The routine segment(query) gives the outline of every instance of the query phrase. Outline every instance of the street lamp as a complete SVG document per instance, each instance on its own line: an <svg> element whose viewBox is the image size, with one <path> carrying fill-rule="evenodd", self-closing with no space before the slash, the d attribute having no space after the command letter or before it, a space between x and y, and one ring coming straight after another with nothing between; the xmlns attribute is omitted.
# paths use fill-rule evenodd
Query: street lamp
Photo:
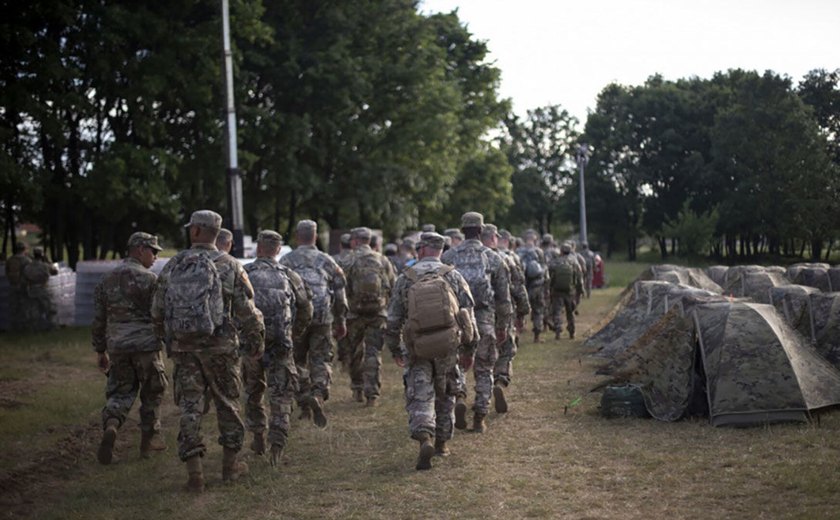
<svg viewBox="0 0 840 520"><path fill-rule="evenodd" d="M576 158L579 169L580 180L579 178L580 190L580 244L588 243L587 236L586 203L585 194L584 171L586 165L589 159L588 155L589 151L589 148L587 144L583 143L578 146Z"/></svg>
<svg viewBox="0 0 840 520"><path fill-rule="evenodd" d="M227 171L228 183L228 212L229 222L233 236L232 254L237 257L243 257L243 224L244 218L241 176L238 167L236 115L234 103L233 69L230 34L229 0L221 0L222 16L222 29L224 56L226 119L227 155L228 165Z"/></svg>

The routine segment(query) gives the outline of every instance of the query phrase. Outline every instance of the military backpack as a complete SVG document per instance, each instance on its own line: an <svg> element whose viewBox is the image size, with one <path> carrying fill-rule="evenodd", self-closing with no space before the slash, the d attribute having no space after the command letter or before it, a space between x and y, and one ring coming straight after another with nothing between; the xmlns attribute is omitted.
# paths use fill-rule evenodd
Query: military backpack
<svg viewBox="0 0 840 520"><path fill-rule="evenodd" d="M466 280L469 286L477 308L492 308L494 300L494 293L492 285L489 261L486 254L489 250L474 248L467 248L457 252L457 256L453 258L453 264L459 272Z"/></svg>
<svg viewBox="0 0 840 520"><path fill-rule="evenodd" d="M544 267L539 261L539 260L536 250L532 248L522 248L519 253L524 269L526 280L530 282L536 281L542 279L544 272Z"/></svg>
<svg viewBox="0 0 840 520"><path fill-rule="evenodd" d="M265 327L265 344L274 343L279 344L287 348L291 348L291 326L294 320L295 297L288 274L288 268L279 265L266 262L256 261L245 267L254 290L254 303L263 315Z"/></svg>
<svg viewBox="0 0 840 520"><path fill-rule="evenodd" d="M549 265L549 270L551 278L551 289L558 292L571 293L575 285L575 265L571 262L575 261L562 256L555 256Z"/></svg>
<svg viewBox="0 0 840 520"><path fill-rule="evenodd" d="M387 284L385 280L384 269L379 256L373 252L369 254L354 255L350 262L347 271L347 276L349 292L348 297L350 309L358 314L376 314L382 311L386 305Z"/></svg>
<svg viewBox="0 0 840 520"><path fill-rule="evenodd" d="M221 278L215 262L224 253L191 249L183 252L170 261L175 263L169 273L168 285L164 296L165 304L165 324L169 337L181 341L202 340L211 337L224 322L225 312Z"/></svg>
<svg viewBox="0 0 840 520"><path fill-rule="evenodd" d="M472 342L473 332L467 309L461 309L456 294L443 275L454 270L453 266L444 266L436 271L431 271L421 275L411 268L405 270L405 275L412 283L407 292L408 321L405 331L405 343L410 353L420 359L432 359L446 357L454 353L460 344Z"/></svg>

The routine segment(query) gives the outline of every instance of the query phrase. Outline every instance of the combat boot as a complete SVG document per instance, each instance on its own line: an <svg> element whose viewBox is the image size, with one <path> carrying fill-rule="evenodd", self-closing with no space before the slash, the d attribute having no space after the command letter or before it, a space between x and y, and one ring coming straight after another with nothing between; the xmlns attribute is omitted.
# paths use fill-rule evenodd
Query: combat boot
<svg viewBox="0 0 840 520"><path fill-rule="evenodd" d="M301 420L312 420L312 411L309 406L306 400L299 404L300 408L300 413L298 419Z"/></svg>
<svg viewBox="0 0 840 520"><path fill-rule="evenodd" d="M560 340L561 338L561 332L557 331L556 333L555 331L555 340Z"/></svg>
<svg viewBox="0 0 840 520"><path fill-rule="evenodd" d="M307 403L312 412L313 423L319 428L325 428L328 421L323 409L324 405L323 399L319 396L316 395L309 398ZM370 400L368 400L368 406L370 406Z"/></svg>
<svg viewBox="0 0 840 520"><path fill-rule="evenodd" d="M159 432L154 430L148 431L143 430L141 434L140 452L141 458L149 458L152 451L163 451L166 449L166 445L162 437Z"/></svg>
<svg viewBox="0 0 840 520"><path fill-rule="evenodd" d="M436 438L434 446L434 455L442 457L447 457L450 455L450 451L446 444L446 440L438 439Z"/></svg>
<svg viewBox="0 0 840 520"><path fill-rule="evenodd" d="M367 398L366 403L366 407L370 408L377 407L378 405L378 398L375 396L371 396Z"/></svg>
<svg viewBox="0 0 840 520"><path fill-rule="evenodd" d="M354 389L353 392L353 400L357 402L364 402L364 398L363 393L361 389Z"/></svg>
<svg viewBox="0 0 840 520"><path fill-rule="evenodd" d="M256 454L261 456L265 454L266 448L266 434L263 430L263 432L255 432L253 440L249 448Z"/></svg>
<svg viewBox="0 0 840 520"><path fill-rule="evenodd" d="M201 457L196 455L186 460L186 464L188 473L188 480L184 488L186 492L195 493L202 493L204 490L204 481Z"/></svg>
<svg viewBox="0 0 840 520"><path fill-rule="evenodd" d="M236 481L242 476L247 475L249 471L247 464L237 459L238 450L226 447L224 447L223 454L223 466L222 475L223 481Z"/></svg>
<svg viewBox="0 0 840 520"><path fill-rule="evenodd" d="M574 339L575 337L575 333L574 329L570 329L569 332L570 339Z"/></svg>
<svg viewBox="0 0 840 520"><path fill-rule="evenodd" d="M457 429L463 430L467 428L467 424L466 417L467 408L464 397L456 397L455 414L455 422L454 424Z"/></svg>
<svg viewBox="0 0 840 520"><path fill-rule="evenodd" d="M420 446L417 463L416 464L416 470L428 470L432 468L431 460L435 453L435 448L432 441L432 437L427 433L423 433L418 436L418 441L420 442Z"/></svg>
<svg viewBox="0 0 840 520"><path fill-rule="evenodd" d="M540 336L540 332L534 332L534 343L536 343L538 344L542 342Z"/></svg>
<svg viewBox="0 0 840 520"><path fill-rule="evenodd" d="M271 447L270 458L270 463L272 467L277 467L279 464L285 448L287 438L284 434L280 438L279 442L274 442Z"/></svg>
<svg viewBox="0 0 840 520"><path fill-rule="evenodd" d="M119 425L118 419L107 419L101 442L97 454L98 461L104 465L110 464L113 457L113 451Z"/></svg>
<svg viewBox="0 0 840 520"><path fill-rule="evenodd" d="M479 414L477 411L474 415L474 418L472 431L475 433L483 433L486 431L485 414Z"/></svg>
<svg viewBox="0 0 840 520"><path fill-rule="evenodd" d="M508 410L508 404L507 404L503 386L499 383L495 383L493 390L493 395L495 411L500 414L506 413Z"/></svg>

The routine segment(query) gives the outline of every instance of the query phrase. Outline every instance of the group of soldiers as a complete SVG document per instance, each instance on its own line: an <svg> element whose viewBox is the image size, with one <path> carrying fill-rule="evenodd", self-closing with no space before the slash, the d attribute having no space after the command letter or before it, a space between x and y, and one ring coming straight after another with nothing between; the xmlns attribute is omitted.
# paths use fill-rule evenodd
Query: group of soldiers
<svg viewBox="0 0 840 520"><path fill-rule="evenodd" d="M396 364L404 369L405 400L411 437L420 443L416 469L430 469L433 456L447 456L454 429L467 429L467 372L472 368L475 382L471 431L484 433L491 400L497 413L508 412L505 390L511 383L512 365L526 316L532 315L536 340L547 323L559 339L564 307L570 335L574 336L574 311L586 285L586 264L572 253L571 244L536 246L537 233L526 232L522 246L513 251L514 238L472 211L463 215L460 227L440 235L427 225L416 241L405 240L398 246L388 247L390 258L376 251L382 245L368 227L354 228L342 241L343 251L333 258L316 248L317 224L309 219L298 222L295 232L296 249L278 259L283 237L271 230L258 233L256 260L244 266L228 254L233 236L221 227L222 217L210 210L194 211L188 224L191 247L171 258L158 277L149 270L161 248L155 236L140 231L130 236L125 262L103 278L96 290L92 342L100 369L107 374L106 403L102 412L103 434L97 456L103 465L111 462L117 433L139 392L140 400L141 457L166 448L160 432L159 406L168 383L161 350L173 360L174 397L180 411L178 454L188 470L187 491L200 492L205 488L202 461L207 449L199 426L211 403L215 406L223 455L222 480L235 480L249 470L239 456L247 431L252 434L251 450L277 464L287 444L293 405L319 428L327 427L326 403L331 393L333 351L349 372L353 399L373 408L380 400L382 351L386 345ZM551 284L552 276L563 277L570 271L567 282ZM244 387L245 412L240 414L240 390ZM545 303L551 302L551 318L544 319ZM529 267L531 253L539 266ZM268 411L262 402L268 390Z"/></svg>
<svg viewBox="0 0 840 520"><path fill-rule="evenodd" d="M43 248L35 246L30 257L28 245L25 241L15 243L14 253L5 263L5 273L9 283L10 291L10 324L14 329L25 330L48 330L54 326L55 309L47 287L50 277L58 274L58 267L47 260Z"/></svg>

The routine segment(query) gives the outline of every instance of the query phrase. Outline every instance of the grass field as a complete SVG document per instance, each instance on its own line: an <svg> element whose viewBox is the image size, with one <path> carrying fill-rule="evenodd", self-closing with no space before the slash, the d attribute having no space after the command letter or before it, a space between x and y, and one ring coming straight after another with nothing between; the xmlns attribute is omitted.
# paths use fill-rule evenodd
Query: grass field
<svg viewBox="0 0 840 520"><path fill-rule="evenodd" d="M598 381L578 339L533 344L524 334L509 395L510 411L503 416L490 412L487 434L456 433L450 458L433 460L433 471L415 472L416 443L408 438L400 371L385 354L382 406L368 410L351 401L347 375L336 369L333 392L327 408L331 423L324 431L293 418L290 442L280 468L272 469L265 460L248 457L252 473L242 482L227 486L221 482L221 449L216 443L215 413L210 413L203 425L210 449L204 463L209 489L197 498L179 491L187 475L176 455L177 413L168 390L163 417L169 450L149 460L140 460L136 409L120 432L117 446L118 463L103 468L95 460L104 378L96 371L85 328L34 336L0 335L0 509L2 516L52 519L159 518L592 518L839 518L840 509L840 412L825 414L819 423L779 425L747 429L714 428L699 420L666 423L640 419L605 420L597 414L600 395L588 392ZM583 302L578 330L584 331L612 307L622 287L614 285ZM609 263L613 282L632 279L645 265Z"/></svg>

